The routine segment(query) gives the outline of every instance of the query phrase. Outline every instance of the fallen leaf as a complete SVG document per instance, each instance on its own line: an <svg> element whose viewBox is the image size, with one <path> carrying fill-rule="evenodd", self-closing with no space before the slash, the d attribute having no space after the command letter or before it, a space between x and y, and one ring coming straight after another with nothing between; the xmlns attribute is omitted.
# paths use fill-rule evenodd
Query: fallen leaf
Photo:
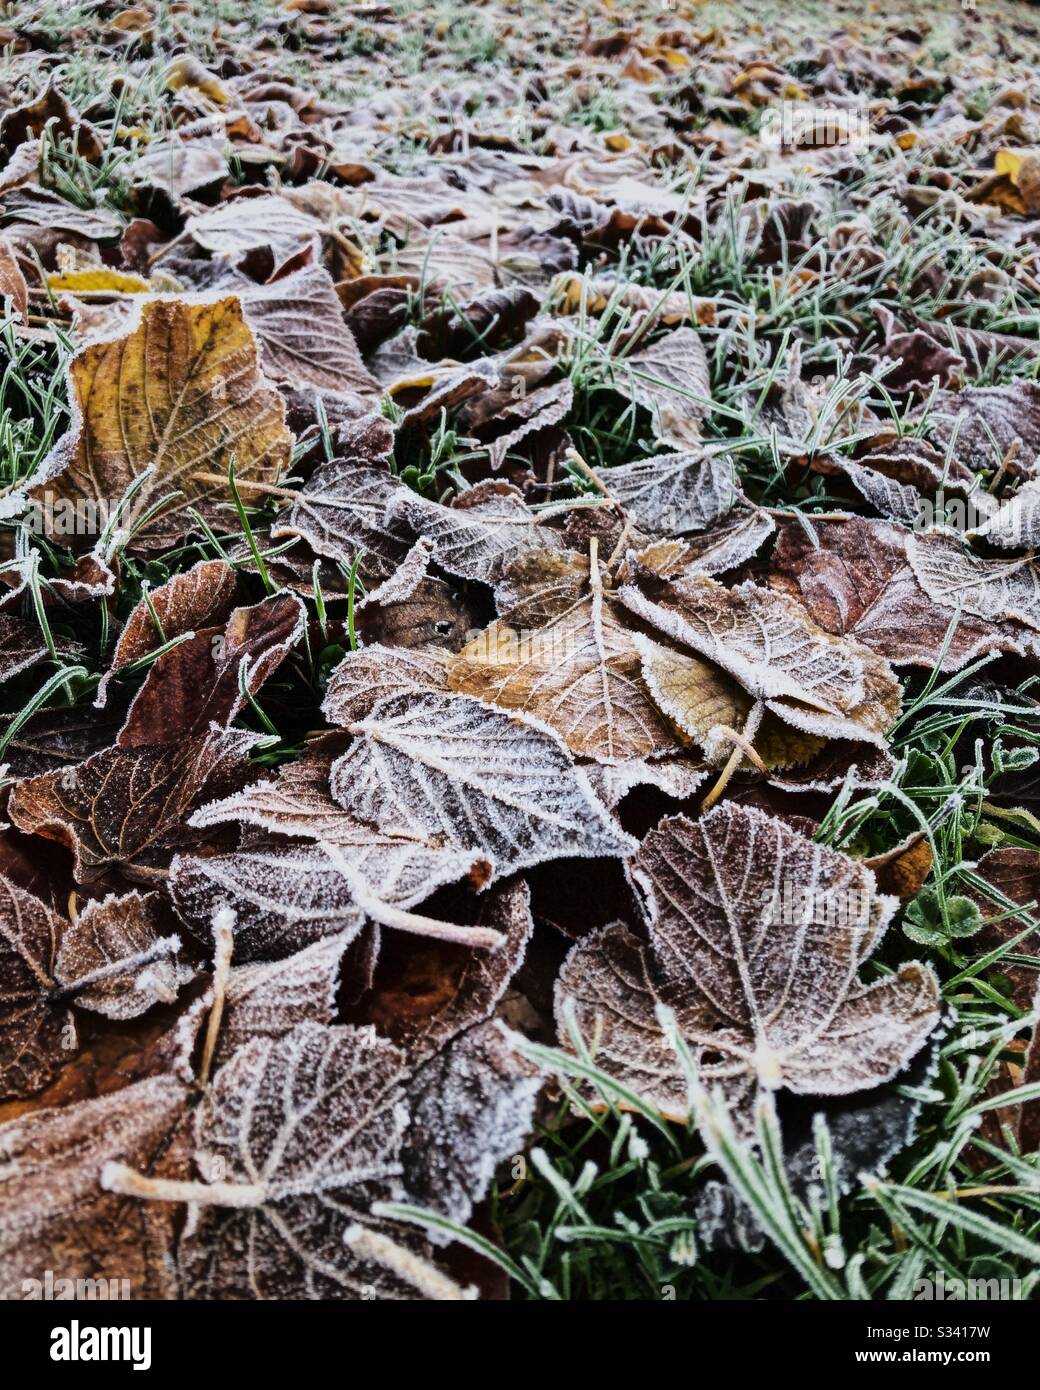
<svg viewBox="0 0 1040 1390"><path fill-rule="evenodd" d="M670 1008L708 1086L719 1085L747 1122L755 1092L783 1087L801 1095L843 1095L881 1084L898 1073L917 1053L938 1022L941 1008L936 978L928 967L914 961L868 986L859 982L859 970L877 947L895 908L894 900L877 896L871 872L842 854L817 845L771 816L729 803L715 808L697 823L676 816L646 836L632 870L647 899L650 924L648 945L619 923L577 943L566 962L556 988L562 1040L568 1045L562 1004L573 997L578 1022L599 1066L677 1121L688 1117L684 1072L654 1018L658 1002Z"/></svg>

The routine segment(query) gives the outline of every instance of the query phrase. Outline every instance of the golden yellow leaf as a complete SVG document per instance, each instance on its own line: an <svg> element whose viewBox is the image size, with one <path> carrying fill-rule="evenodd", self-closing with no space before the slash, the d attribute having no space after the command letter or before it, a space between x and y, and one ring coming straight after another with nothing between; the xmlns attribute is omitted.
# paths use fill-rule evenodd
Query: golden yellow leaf
<svg viewBox="0 0 1040 1390"><path fill-rule="evenodd" d="M56 291L108 291L126 294L149 292L150 288L148 282L136 275L103 268L92 270L83 270L62 274L49 275L48 280L49 289Z"/></svg>
<svg viewBox="0 0 1040 1390"><path fill-rule="evenodd" d="M232 457L241 480L273 480L288 464L291 445L283 400L258 371L256 340L244 320L237 297L199 303L162 299L141 304L132 330L108 341L90 343L77 352L69 367L69 389L75 406L73 428L47 460L35 482L34 495L51 504L47 516L62 499L76 505L77 534L89 546L135 478L151 465L155 472L140 489L120 524L130 528L153 506L173 492L179 494L145 524L133 543L145 549L175 541L192 525L189 507L205 509L218 499L227 501L226 486L198 480L196 473L225 474Z"/></svg>

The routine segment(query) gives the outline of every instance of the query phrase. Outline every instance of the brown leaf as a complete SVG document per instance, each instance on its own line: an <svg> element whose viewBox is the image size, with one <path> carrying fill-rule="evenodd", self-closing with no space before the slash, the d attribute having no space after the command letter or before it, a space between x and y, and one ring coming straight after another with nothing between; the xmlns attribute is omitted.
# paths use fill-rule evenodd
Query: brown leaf
<svg viewBox="0 0 1040 1390"><path fill-rule="evenodd" d="M133 701L117 744L122 749L146 748L199 738L214 724L226 729L247 702L242 685L252 694L259 690L302 637L308 617L300 598L283 592L250 607L234 609L222 633L213 629L194 634L160 656L150 668L147 679Z"/></svg>
<svg viewBox="0 0 1040 1390"><path fill-rule="evenodd" d="M56 1278L88 1281L79 1297L98 1297L96 1279L128 1280L133 1299L166 1299L177 1295L171 1257L176 1209L164 1204L143 1204L103 1191L98 1180L105 1161L118 1160L145 1171L160 1163L170 1137L184 1111L187 1095L183 1085L171 1077L155 1077L104 1097L57 1109L45 1109L0 1126L0 1182L5 1196L0 1223L0 1296L7 1299L26 1298L25 1279L43 1283L48 1271Z"/></svg>
<svg viewBox="0 0 1040 1390"><path fill-rule="evenodd" d="M113 748L102 751L81 764L20 782L10 796L9 818L19 829L57 841L73 850L77 881L90 882L114 866L135 881L149 882L162 872L177 849L194 838L184 825L193 810L205 802L229 793L245 779L247 756L258 736L239 732L212 732L171 747Z"/></svg>
<svg viewBox="0 0 1040 1390"><path fill-rule="evenodd" d="M66 1008L49 999L54 983L55 959L63 923L44 903L5 877L0 877L0 1097L28 1095L43 1088L76 1049L76 1026Z"/></svg>
<svg viewBox="0 0 1040 1390"><path fill-rule="evenodd" d="M111 670L117 671L138 660L167 641L199 629L223 625L231 615L238 588L235 570L223 560L201 561L188 571L178 574L140 600L131 613L121 633L113 655Z"/></svg>
<svg viewBox="0 0 1040 1390"><path fill-rule="evenodd" d="M197 974L180 954L180 938L172 931L168 911L164 915L161 895L132 893L120 897L110 896L101 901L90 901L63 931L55 974L66 993L71 993L76 1005L119 1020L137 1017L157 1003L173 1003L179 990Z"/></svg>
<svg viewBox="0 0 1040 1390"><path fill-rule="evenodd" d="M269 378L298 386L311 385L322 390L347 393L369 400L379 398L380 388L363 363L359 350L345 321L332 278L323 267L311 265L269 284L242 291L240 300L246 321L260 342L262 368Z"/></svg>
<svg viewBox="0 0 1040 1390"><path fill-rule="evenodd" d="M380 581L392 574L406 553L407 545L389 524L388 507L403 489L395 477L383 469L358 465L354 460L334 460L319 468L301 491L298 500L277 518L271 533L273 539L288 536L300 536L319 554L350 566L358 555L362 557L361 574Z"/></svg>
<svg viewBox="0 0 1040 1390"><path fill-rule="evenodd" d="M568 998L576 1000L577 1020L599 1066L676 1119L686 1119L688 1108L683 1072L654 1019L657 1002L669 1006L708 1086L718 1084L747 1120L756 1090L783 1087L802 1095L843 1095L878 1085L896 1075L921 1047L941 1016L938 984L929 967L914 962L866 987L859 982L859 969L877 947L894 909L894 900L877 896L872 873L844 855L813 843L775 818L728 802L694 823L681 817L669 818L647 836L634 862L633 874L647 896L650 927L646 946L620 923L578 943L567 959L558 986L558 1013ZM568 1045L565 1021L561 1012L561 1039Z"/></svg>
<svg viewBox="0 0 1040 1390"><path fill-rule="evenodd" d="M919 583L905 553L907 532L888 523L856 517L840 521L812 523L818 545L797 525L784 525L773 554L769 583L800 600L816 624L835 635L853 637L893 663L935 667L955 614L932 600ZM1007 626L964 615L958 622L939 669L954 672L989 650L1029 652L1030 641Z"/></svg>
<svg viewBox="0 0 1040 1390"><path fill-rule="evenodd" d="M587 565L583 583L567 607L560 606L545 626L517 628L502 619L472 639L447 665L450 689L532 716L555 730L575 755L611 763L657 755L675 748L677 742L647 692L642 679L640 658L624 610L604 587L595 557Z"/></svg>

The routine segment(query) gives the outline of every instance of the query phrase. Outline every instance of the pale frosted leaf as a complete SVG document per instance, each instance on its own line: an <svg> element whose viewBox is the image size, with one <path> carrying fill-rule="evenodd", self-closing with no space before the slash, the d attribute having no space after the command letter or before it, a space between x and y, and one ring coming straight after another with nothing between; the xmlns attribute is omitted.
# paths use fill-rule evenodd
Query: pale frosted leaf
<svg viewBox="0 0 1040 1390"><path fill-rule="evenodd" d="M377 398L381 388L365 367L355 340L346 324L332 278L322 265L309 265L270 284L242 291L240 297L246 321L260 342L262 367L269 378L298 386L311 385L321 390L349 393L365 398Z"/></svg>
<svg viewBox="0 0 1040 1390"><path fill-rule="evenodd" d="M371 1225L370 1207L374 1201L395 1199L400 1193L400 1152L406 1117L398 1084L402 1058L397 1049L368 1030L303 1023L280 1039L258 1038L245 1046L217 1073L196 1115L197 1164L203 1174L221 1171L223 1183L248 1186L261 1194L258 1204L244 1209L207 1205L180 1242L179 1261L187 1298L360 1299L370 1290L384 1299L414 1296L414 1292L381 1266L357 1258L343 1237L354 1224Z"/></svg>
<svg viewBox="0 0 1040 1390"><path fill-rule="evenodd" d="M775 531L774 521L765 510L738 503L724 517L702 532L686 535L684 539L690 570L714 577L742 564L753 556Z"/></svg>
<svg viewBox="0 0 1040 1390"><path fill-rule="evenodd" d="M680 450L698 444L701 436L701 422L711 410L711 393L707 359L697 331L683 326L664 335L648 346L640 348L612 362L612 383L615 389L651 412L658 437Z"/></svg>
<svg viewBox="0 0 1040 1390"><path fill-rule="evenodd" d="M511 401L504 413L510 426L507 432L495 438L487 447L491 466L495 470L500 468L513 448L532 433L559 424L569 412L573 403L573 386L569 378L552 385L541 387L518 400Z"/></svg>
<svg viewBox="0 0 1040 1390"><path fill-rule="evenodd" d="M446 690L446 670L447 654L439 648L423 647L409 649L375 644L347 654L333 672L328 684L322 710L328 722L344 726L366 716L380 699L400 694Z"/></svg>
<svg viewBox="0 0 1040 1390"><path fill-rule="evenodd" d="M323 939L283 960L234 966L229 975L215 1061L218 1066L231 1058L238 1049L256 1038L279 1038L302 1023L331 1024L336 1017L336 994L342 959L349 941L347 934Z"/></svg>
<svg viewBox="0 0 1040 1390"><path fill-rule="evenodd" d="M389 578L404 557L408 547L386 522L389 503L403 490L397 479L383 469L358 465L355 460L334 460L318 469L286 512L280 513L271 532L272 537L301 536L316 553L350 566L358 554L362 555L362 572L378 581Z"/></svg>
<svg viewBox="0 0 1040 1390"><path fill-rule="evenodd" d="M1017 622L1032 630L1040 630L1040 570L1033 561L1026 559L984 559L975 555L957 539L936 533L912 536L907 543L908 559L921 585L931 598L948 609L956 608L995 623Z"/></svg>
<svg viewBox="0 0 1040 1390"><path fill-rule="evenodd" d="M700 659L664 646L638 633L633 639L641 660L643 678L650 695L665 715L690 739L697 743L705 753L716 760L720 754L719 741L710 737L711 731L720 725L741 731L752 706L752 699L743 688L716 667Z"/></svg>
<svg viewBox="0 0 1040 1390"><path fill-rule="evenodd" d="M487 482L475 486L458 495L450 507L400 488L394 495L387 510L387 521L408 527L416 536L424 536L433 543L435 561L450 573L465 578L489 581L503 561L518 551L546 545L548 534L535 528L534 518L525 505L519 492L508 484Z"/></svg>
<svg viewBox="0 0 1040 1390"><path fill-rule="evenodd" d="M703 530L724 518L740 496L731 459L705 450L665 454L636 462L594 471L612 498L621 505L637 525L658 534L676 535Z"/></svg>
<svg viewBox="0 0 1040 1390"><path fill-rule="evenodd" d="M234 960L282 959L328 937L349 939L360 931L365 919L343 875L339 873L319 846L270 845L244 849L231 854L206 857L179 856L173 863L168 884L174 905L183 920L201 940L210 941L213 917L221 908L230 907L234 914Z"/></svg>
<svg viewBox="0 0 1040 1390"><path fill-rule="evenodd" d="M592 792L584 773L574 767L562 743L548 730L465 696L428 695L395 697L379 704L369 717L351 726L359 741L332 766L333 796L357 817L390 834L428 838L442 835L445 845L486 855L500 875L559 856L614 856L628 853L632 843L616 826Z"/></svg>
<svg viewBox="0 0 1040 1390"><path fill-rule="evenodd" d="M612 765L597 765L586 769L589 780L596 793L608 808L613 809L632 791L642 786L655 788L673 799L681 801L692 797L703 783L708 774L706 770L680 758L662 758L657 760L639 759Z"/></svg>
<svg viewBox="0 0 1040 1390"><path fill-rule="evenodd" d="M1034 479L1023 483L1014 495L1002 505L997 513L975 529L972 533L1003 549L1025 549L1034 550L1040 546L1040 480Z"/></svg>
<svg viewBox="0 0 1040 1390"><path fill-rule="evenodd" d="M319 247L321 228L319 221L278 195L268 194L259 197L233 200L188 219L184 230L200 246L219 257L236 263L251 251L270 249L275 269L308 246Z"/></svg>
<svg viewBox="0 0 1040 1390"><path fill-rule="evenodd" d="M609 1070L616 1055L617 1075L653 1100L665 1114L685 1115L680 1068L655 1046L649 1052L655 1063L640 1086L638 1034L658 1035L653 1006L660 1002L676 1010L678 1024L709 1084L718 1083L745 1108L757 1089L783 1087L802 1094L841 1095L881 1084L901 1071L937 1024L941 1010L937 981L929 968L913 961L869 987L860 983L858 970L879 944L897 901L877 894L872 871L844 855L814 843L783 822L754 809L729 802L716 807L696 823L679 816L666 820L646 837L633 865L634 876L646 894L650 919L649 942L645 945L623 929L612 929L603 940L579 943L568 959L558 989L558 1001L574 996L583 1033L598 1044L597 1060Z"/></svg>

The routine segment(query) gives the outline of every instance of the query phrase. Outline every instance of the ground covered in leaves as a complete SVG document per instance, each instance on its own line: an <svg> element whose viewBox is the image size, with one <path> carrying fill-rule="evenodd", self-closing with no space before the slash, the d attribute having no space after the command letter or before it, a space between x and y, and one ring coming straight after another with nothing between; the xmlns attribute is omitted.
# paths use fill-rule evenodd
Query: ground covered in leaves
<svg viewBox="0 0 1040 1390"><path fill-rule="evenodd" d="M1025 5L608 5L587 0L444 5L100 0L0 7L0 761L0 1294L21 1299L56 1281L126 1280L133 1298L900 1299L949 1281L1006 1281L1007 1296L1030 1298L1040 1277L1040 1049L1037 1045L1040 675L1040 19Z"/></svg>

